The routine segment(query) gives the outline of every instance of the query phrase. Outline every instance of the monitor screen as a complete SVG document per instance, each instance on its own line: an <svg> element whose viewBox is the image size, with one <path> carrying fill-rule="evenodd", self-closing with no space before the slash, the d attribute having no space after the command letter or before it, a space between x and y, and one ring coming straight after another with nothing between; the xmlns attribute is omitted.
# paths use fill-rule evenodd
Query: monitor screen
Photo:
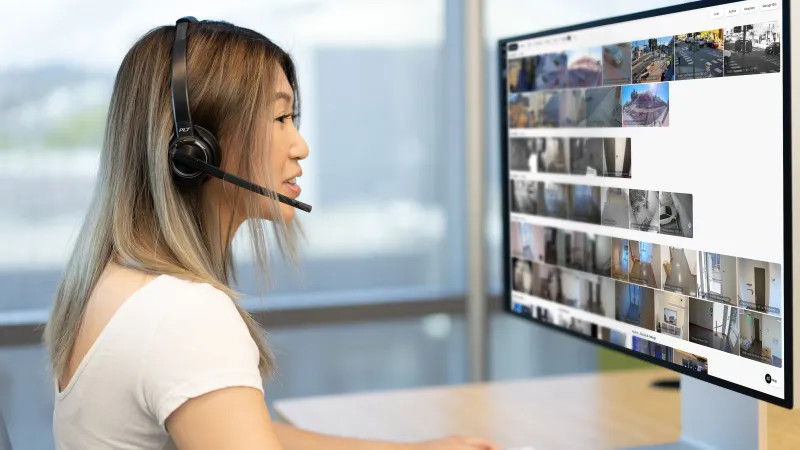
<svg viewBox="0 0 800 450"><path fill-rule="evenodd" d="M792 220L788 189L790 144L784 115L789 107L783 43L784 7L776 1L694 3L519 37L501 40L502 128L507 310L664 366L778 404L788 403L787 390L791 295L785 275L792 256L785 239Z"/></svg>

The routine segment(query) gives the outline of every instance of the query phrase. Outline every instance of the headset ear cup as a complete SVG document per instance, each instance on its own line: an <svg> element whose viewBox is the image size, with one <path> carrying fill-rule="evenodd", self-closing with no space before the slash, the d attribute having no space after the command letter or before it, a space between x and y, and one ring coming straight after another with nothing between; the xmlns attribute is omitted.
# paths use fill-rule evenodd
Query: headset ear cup
<svg viewBox="0 0 800 450"><path fill-rule="evenodd" d="M194 130L197 135L203 142L208 153L208 157L207 162L216 167L220 167L221 161L221 150L218 141L212 133L202 127L195 125Z"/></svg>

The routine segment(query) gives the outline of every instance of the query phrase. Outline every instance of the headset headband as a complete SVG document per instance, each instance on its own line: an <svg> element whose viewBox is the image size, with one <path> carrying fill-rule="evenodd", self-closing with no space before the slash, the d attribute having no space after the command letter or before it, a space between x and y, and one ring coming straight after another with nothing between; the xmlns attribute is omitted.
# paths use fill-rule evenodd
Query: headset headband
<svg viewBox="0 0 800 450"><path fill-rule="evenodd" d="M172 103L174 115L175 129L175 135L177 140L187 137L194 137L194 127L192 122L189 104L189 100L187 76L187 31L189 23L195 23L198 21L193 17L184 17L176 21L176 34L172 51L171 87L172 93Z"/></svg>

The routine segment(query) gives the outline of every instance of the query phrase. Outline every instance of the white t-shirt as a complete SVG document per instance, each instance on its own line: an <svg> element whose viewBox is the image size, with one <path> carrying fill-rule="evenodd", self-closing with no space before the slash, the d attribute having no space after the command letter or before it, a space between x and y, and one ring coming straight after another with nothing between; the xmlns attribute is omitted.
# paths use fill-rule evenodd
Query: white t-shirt
<svg viewBox="0 0 800 450"><path fill-rule="evenodd" d="M187 400L218 389L236 386L249 386L263 391L262 379L258 370L259 356L256 345L231 299L224 293L207 284L190 282L162 274L138 290L117 310L86 355L68 385L60 393L56 387L54 418L55 447L60 450L127 449L160 450L175 448L165 428L166 418Z"/></svg>

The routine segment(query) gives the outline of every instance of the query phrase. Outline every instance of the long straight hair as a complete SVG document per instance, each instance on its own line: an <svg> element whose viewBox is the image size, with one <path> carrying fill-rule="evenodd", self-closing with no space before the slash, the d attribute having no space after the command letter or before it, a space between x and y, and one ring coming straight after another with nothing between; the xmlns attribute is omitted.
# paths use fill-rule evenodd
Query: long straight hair
<svg viewBox="0 0 800 450"><path fill-rule="evenodd" d="M221 233L220 210L213 211L203 187L192 190L179 189L173 182L167 152L173 129L171 98L171 50L175 35L175 25L152 29L138 40L124 57L116 77L109 109L97 180L92 200L58 289L44 337L54 375L60 380L67 368L88 300L104 269L111 261L152 274L167 274L191 281L207 283L224 292L236 302L239 296L230 286L235 277L230 243L234 232L233 215L225 233ZM268 159L271 126L258 125L270 123L277 77L283 71L294 91L294 113L299 115L299 96L294 66L289 55L261 34L224 22L202 21L190 25L187 32L189 91L193 122L211 131L220 140L222 165L227 161L238 161L236 172L241 176L271 184L269 172L264 165ZM267 281L266 225L271 223L280 254L296 263L295 228L283 220L278 201L267 199L269 212L264 211L264 199L236 188L226 188L224 199L233 211L244 209L248 218L271 217L272 221L246 220L261 281ZM259 349L261 374L268 375L274 370L273 358L260 327L242 307L235 304Z"/></svg>

